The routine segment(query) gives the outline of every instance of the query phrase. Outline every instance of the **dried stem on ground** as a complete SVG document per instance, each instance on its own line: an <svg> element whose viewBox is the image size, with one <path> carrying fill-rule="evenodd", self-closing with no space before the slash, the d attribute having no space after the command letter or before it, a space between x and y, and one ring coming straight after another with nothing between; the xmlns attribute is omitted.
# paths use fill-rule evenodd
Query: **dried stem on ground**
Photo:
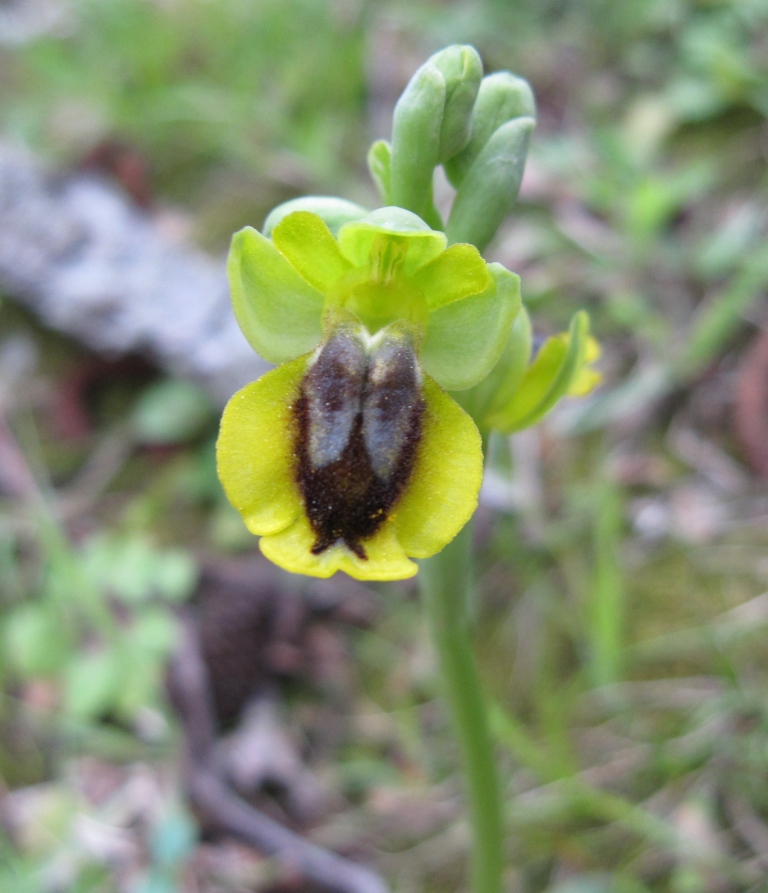
<svg viewBox="0 0 768 893"><path fill-rule="evenodd" d="M205 827L216 832L235 836L266 854L277 858L286 866L301 873L312 882L334 893L387 893L387 887L376 874L309 842L252 807L234 792L220 775L214 760L217 724L215 707L211 693L207 668L202 655L199 630L193 618L185 620L183 640L170 667L170 688L182 725L186 749L185 780L190 799Z"/></svg>
<svg viewBox="0 0 768 893"><path fill-rule="evenodd" d="M735 391L734 408L735 430L750 464L762 477L768 477L768 330L764 330L758 335L741 363Z"/></svg>

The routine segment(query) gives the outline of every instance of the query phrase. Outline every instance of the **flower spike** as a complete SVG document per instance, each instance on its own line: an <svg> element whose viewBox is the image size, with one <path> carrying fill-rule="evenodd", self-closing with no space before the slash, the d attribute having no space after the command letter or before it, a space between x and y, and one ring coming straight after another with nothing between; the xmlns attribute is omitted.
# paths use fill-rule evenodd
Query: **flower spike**
<svg viewBox="0 0 768 893"><path fill-rule="evenodd" d="M528 315L522 307L519 276L480 256L516 199L535 116L534 98L526 81L505 71L483 77L481 59L471 46L451 46L434 55L416 72L395 107L392 139L372 145L367 163L386 206L373 211L336 197L310 196L285 202L270 213L261 233L249 226L234 235L228 262L233 309L244 335L256 351L278 367L236 394L225 408L217 448L218 471L226 493L269 558L287 570L325 578L340 570L360 579L387 580L410 577L418 570L413 560L431 557L454 538L474 512L482 475L481 434L494 428L508 434L538 422L562 396L588 393L600 378L590 367L597 350L584 313L576 314L568 332L548 339L535 354ZM441 164L456 192L446 227L433 202L432 177ZM461 406L445 391L460 392Z"/></svg>

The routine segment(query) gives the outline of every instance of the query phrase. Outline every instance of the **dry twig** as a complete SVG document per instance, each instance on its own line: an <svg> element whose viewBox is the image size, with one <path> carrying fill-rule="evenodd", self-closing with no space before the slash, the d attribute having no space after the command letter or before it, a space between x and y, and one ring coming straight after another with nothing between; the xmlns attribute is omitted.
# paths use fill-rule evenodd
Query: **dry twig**
<svg viewBox="0 0 768 893"><path fill-rule="evenodd" d="M184 729L186 746L186 781L190 799L206 826L221 833L233 835L302 874L308 879L334 893L387 893L387 887L379 877L370 871L309 842L252 807L235 793L219 776L215 768L213 753L216 740L215 711L208 680L208 674L201 652L198 629L191 618L186 620L183 641L171 666L170 688Z"/></svg>

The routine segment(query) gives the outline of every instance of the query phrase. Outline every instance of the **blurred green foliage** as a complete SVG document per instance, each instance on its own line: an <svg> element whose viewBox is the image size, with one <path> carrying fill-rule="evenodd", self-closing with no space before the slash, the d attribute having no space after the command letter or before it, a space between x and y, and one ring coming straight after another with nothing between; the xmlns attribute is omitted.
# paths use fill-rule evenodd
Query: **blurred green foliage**
<svg viewBox="0 0 768 893"><path fill-rule="evenodd" d="M491 493L500 510L482 545L476 640L494 710L495 735L508 763L510 888L522 893L591 891L759 893L764 887L764 854L753 834L768 835L766 665L765 490L746 465L731 422L735 385L747 344L764 323L768 271L768 2L764 0L518 0L371 4L353 0L79 0L59 32L1 52L0 125L5 133L72 164L104 140L122 140L146 158L153 197L186 205L201 239L217 247L244 222L258 225L274 203L301 193L337 193L365 203L374 200L364 169L369 107L394 101L412 70L437 48L452 41L475 43L488 69L513 69L532 81L540 112L517 212L488 252L522 275L525 299L557 332L586 300L604 349L605 387L591 400L558 414L544 433L493 444ZM0 670L6 693L0 707L0 768L11 788L46 780L60 791L56 840L65 840L74 810L55 745L57 734L88 752L126 759L149 754L140 721L147 708L162 709L161 674L175 635L173 609L192 592L201 546L229 553L249 546L237 521L216 493L209 411L187 385L164 381L145 387L126 411L135 449L81 514L63 512L82 467L114 431L106 416L81 449L58 443L37 389L19 389L3 408L17 434L31 416L42 430L38 453L18 434L43 496L43 503L0 495ZM458 869L450 733L434 703L435 686L416 604L389 597L378 627L355 635L352 677L316 708L299 708L312 740L331 739L325 768L353 804L327 820L326 840L342 840L352 824L378 839L380 867L400 890L453 891ZM0 887L47 893L40 871L62 848L48 839L38 848L0 843ZM190 840L170 818L173 857L150 854L144 889L172 889ZM70 889L107 889L103 868L84 858ZM441 817L412 828L401 817L425 802ZM41 681L53 688L52 706L36 707L30 695ZM47 357L38 375L51 385L63 369ZM34 330L1 308L8 329ZM19 735L28 744L25 760L16 759ZM387 802L402 804L387 824ZM171 450L156 462L147 451Z"/></svg>
<svg viewBox="0 0 768 893"><path fill-rule="evenodd" d="M256 197L256 203L268 209L291 191L325 181L341 190L350 168L362 167L359 147L363 139L364 83L364 14L360 4L329 4L306 0L247 0L160 2L149 0L77 0L59 31L25 46L16 56L9 78L13 86L0 100L0 129L65 161L77 161L103 140L116 140L141 152L149 163L153 190L186 203L228 188L242 196L247 187Z"/></svg>
<svg viewBox="0 0 768 893"><path fill-rule="evenodd" d="M163 668L176 640L176 625L165 605L188 597L196 581L196 567L189 554L179 549L159 549L151 545L146 536L115 532L97 534L79 548L72 547L48 518L39 518L42 553L36 590L27 590L22 600L5 604L0 630L4 668L9 675L20 680L53 677L62 681L62 709L73 718L93 721L106 717L129 722L141 708L158 705ZM132 608L129 622L119 623L114 611L123 605Z"/></svg>

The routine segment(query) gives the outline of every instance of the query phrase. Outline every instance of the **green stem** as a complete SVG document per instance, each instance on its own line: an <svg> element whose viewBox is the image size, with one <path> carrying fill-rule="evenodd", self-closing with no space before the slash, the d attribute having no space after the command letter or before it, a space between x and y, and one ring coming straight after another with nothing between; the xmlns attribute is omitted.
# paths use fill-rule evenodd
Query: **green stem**
<svg viewBox="0 0 768 893"><path fill-rule="evenodd" d="M501 893L502 885L504 832L501 791L490 735L488 712L472 651L468 597L470 592L472 559L472 526L471 522L443 551L423 564L420 574L421 585L435 649L438 657L442 683L459 748L464 778L472 836L470 864L470 893Z"/></svg>

